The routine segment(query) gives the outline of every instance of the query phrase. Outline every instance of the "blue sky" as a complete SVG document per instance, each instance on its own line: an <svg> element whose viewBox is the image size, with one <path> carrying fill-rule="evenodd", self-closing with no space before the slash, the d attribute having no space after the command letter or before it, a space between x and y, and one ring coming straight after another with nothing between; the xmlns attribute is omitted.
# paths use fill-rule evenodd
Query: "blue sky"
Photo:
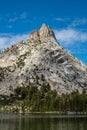
<svg viewBox="0 0 87 130"><path fill-rule="evenodd" d="M0 0L0 48L1 50L4 48L8 47L17 42L23 39L27 39L31 31L36 30L34 29L39 29L42 23L45 23L51 27L54 31L57 39L63 47L76 56L86 64L87 64L87 0Z"/></svg>

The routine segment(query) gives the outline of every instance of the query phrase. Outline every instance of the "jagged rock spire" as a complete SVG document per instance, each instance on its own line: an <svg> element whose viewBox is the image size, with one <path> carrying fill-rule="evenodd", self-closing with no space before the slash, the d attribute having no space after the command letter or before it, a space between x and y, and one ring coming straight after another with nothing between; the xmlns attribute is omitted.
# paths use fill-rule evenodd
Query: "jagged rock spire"
<svg viewBox="0 0 87 130"><path fill-rule="evenodd" d="M46 24L42 24L42 25L39 32L41 38L44 38L50 36L55 37L54 33L50 27L45 25Z"/></svg>
<svg viewBox="0 0 87 130"><path fill-rule="evenodd" d="M36 42L35 43L40 40L43 40L48 37L54 37L52 38L56 39L54 33L50 27L45 25L46 24L42 24L41 28L39 29L41 30L36 30L30 34L29 38L29 42L34 42L32 43Z"/></svg>

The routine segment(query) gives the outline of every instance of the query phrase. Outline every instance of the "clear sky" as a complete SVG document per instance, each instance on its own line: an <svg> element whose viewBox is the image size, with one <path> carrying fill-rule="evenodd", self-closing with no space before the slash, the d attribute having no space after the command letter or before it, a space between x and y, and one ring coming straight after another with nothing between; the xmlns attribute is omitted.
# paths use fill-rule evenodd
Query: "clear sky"
<svg viewBox="0 0 87 130"><path fill-rule="evenodd" d="M1 51L2 49L10 46L10 45L15 43L23 39L27 39L29 35L30 32L35 29L39 29L42 23L45 23L51 27L54 31L58 41L59 41L61 45L76 56L86 64L87 64L87 0L0 0L0 47Z"/></svg>

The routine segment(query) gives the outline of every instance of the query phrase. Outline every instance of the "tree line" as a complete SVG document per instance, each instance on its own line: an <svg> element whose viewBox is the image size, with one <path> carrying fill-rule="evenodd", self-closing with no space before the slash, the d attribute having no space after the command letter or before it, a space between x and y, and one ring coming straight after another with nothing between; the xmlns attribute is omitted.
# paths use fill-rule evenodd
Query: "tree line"
<svg viewBox="0 0 87 130"><path fill-rule="evenodd" d="M15 96L17 101L22 101L23 107L26 106L28 107L31 112L51 112L49 111L63 112L65 113L69 111L74 112L87 112L87 95L85 91L84 90L82 94L78 94L80 93L78 91L70 93L71 94L66 94L58 95L56 90L51 90L49 85L43 85L39 90L36 86L24 87L17 87L15 90Z"/></svg>

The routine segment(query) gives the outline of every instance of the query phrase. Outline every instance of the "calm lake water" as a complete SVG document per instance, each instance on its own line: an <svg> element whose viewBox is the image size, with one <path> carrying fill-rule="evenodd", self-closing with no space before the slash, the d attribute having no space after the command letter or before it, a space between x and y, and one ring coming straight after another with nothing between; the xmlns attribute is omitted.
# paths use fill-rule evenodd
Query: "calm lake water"
<svg viewBox="0 0 87 130"><path fill-rule="evenodd" d="M10 115L0 114L0 130L87 130L87 116L67 116L51 115Z"/></svg>

